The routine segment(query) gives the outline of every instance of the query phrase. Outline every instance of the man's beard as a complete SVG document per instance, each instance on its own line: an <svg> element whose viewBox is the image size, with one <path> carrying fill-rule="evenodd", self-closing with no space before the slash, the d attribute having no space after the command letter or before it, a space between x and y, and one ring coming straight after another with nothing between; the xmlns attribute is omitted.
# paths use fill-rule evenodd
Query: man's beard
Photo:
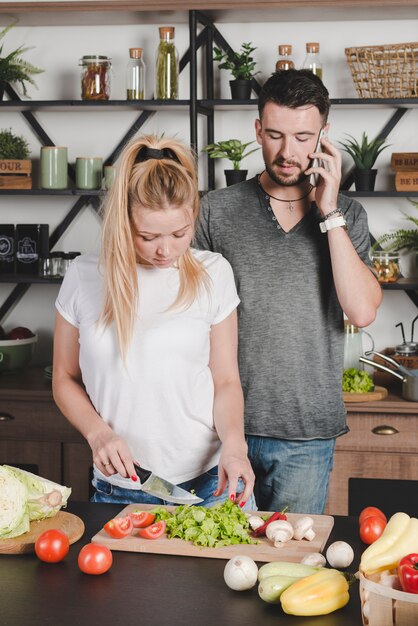
<svg viewBox="0 0 418 626"><path fill-rule="evenodd" d="M291 178L285 177L280 176L275 173L272 167L265 162L265 167L268 174L271 180L278 185L283 186L289 187L298 185L305 182L308 178L302 171L297 175ZM278 162L274 162L274 164L279 164Z"/></svg>

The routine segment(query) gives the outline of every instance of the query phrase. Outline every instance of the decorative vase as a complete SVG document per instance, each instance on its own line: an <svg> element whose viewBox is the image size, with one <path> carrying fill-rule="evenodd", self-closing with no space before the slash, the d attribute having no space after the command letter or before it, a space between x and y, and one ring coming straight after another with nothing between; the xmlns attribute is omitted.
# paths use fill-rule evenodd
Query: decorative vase
<svg viewBox="0 0 418 626"><path fill-rule="evenodd" d="M355 168L354 171L354 177L355 187L357 191L374 191L376 177L377 173L377 169L359 169Z"/></svg>
<svg viewBox="0 0 418 626"><path fill-rule="evenodd" d="M252 81L249 79L237 79L229 81L231 92L232 99L242 100L246 100L250 99L251 95L252 87Z"/></svg>
<svg viewBox="0 0 418 626"><path fill-rule="evenodd" d="M248 173L248 170L236 170L233 169L229 170L224 170L227 186L230 186L235 184L241 182L245 181Z"/></svg>

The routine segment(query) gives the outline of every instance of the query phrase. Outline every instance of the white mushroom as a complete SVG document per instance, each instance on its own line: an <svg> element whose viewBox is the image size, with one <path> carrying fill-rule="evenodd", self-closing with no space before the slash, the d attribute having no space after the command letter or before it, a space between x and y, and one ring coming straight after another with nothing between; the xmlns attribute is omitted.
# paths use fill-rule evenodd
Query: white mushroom
<svg viewBox="0 0 418 626"><path fill-rule="evenodd" d="M347 543L343 541L336 541L329 546L326 552L326 557L331 567L339 569L348 567L352 562L354 558L354 553L352 547Z"/></svg>
<svg viewBox="0 0 418 626"><path fill-rule="evenodd" d="M266 534L267 538L271 540L274 544L274 546L279 548L283 546L286 542L292 539L294 533L292 525L288 521L284 520L279 520L271 522L266 529Z"/></svg>
<svg viewBox="0 0 418 626"><path fill-rule="evenodd" d="M251 515L248 520L249 524L253 531L260 527L265 523L263 519L259 516L255 515Z"/></svg>
<svg viewBox="0 0 418 626"><path fill-rule="evenodd" d="M294 538L297 540L308 539L306 540L311 541L315 538L315 533L313 529L314 520L310 517L306 516L301 518L297 520L294 526Z"/></svg>
<svg viewBox="0 0 418 626"><path fill-rule="evenodd" d="M324 556L320 553L311 553L306 555L305 555L301 561L302 564L309 565L315 567L324 567L326 564L326 560Z"/></svg>

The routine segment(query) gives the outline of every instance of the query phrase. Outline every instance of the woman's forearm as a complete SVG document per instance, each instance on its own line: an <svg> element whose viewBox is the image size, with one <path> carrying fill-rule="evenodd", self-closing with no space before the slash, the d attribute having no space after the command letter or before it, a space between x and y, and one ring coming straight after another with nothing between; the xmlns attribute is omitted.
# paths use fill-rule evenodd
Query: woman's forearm
<svg viewBox="0 0 418 626"><path fill-rule="evenodd" d="M243 416L244 410L244 403L242 391L239 381L231 381L215 386L215 393L213 411L215 427L223 446L233 447L238 451L247 453L247 446L245 441Z"/></svg>

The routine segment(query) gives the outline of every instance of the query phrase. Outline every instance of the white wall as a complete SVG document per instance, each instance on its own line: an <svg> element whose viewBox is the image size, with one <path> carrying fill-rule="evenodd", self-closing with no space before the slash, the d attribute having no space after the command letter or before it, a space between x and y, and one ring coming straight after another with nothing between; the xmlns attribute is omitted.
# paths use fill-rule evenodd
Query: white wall
<svg viewBox="0 0 418 626"><path fill-rule="evenodd" d="M165 21L154 24L99 26L16 26L4 39L5 54L19 45L34 46L24 57L47 71L36 78L39 90L30 87L29 92L33 100L79 99L80 85L78 61L84 54L104 54L113 58L112 99L125 99L125 71L129 47L143 47L147 73L147 97L151 97L153 90L155 50L158 44L158 26L170 24ZM274 69L278 44L293 44L294 62L300 67L304 57L306 41L320 41L325 81L332 98L357 97L343 49L349 46L405 42L417 40L418 20L403 20L363 21L218 24L218 28L233 48L238 49L243 41L251 41L257 48L255 55L260 73L257 78L262 82ZM107 156L136 117L134 112L44 112L35 114L56 145L68 145L70 162L74 162L76 156ZM51 363L54 302L59 286L33 285L3 323L6 330L18 325L28 326L41 336L36 353L37 363ZM48 222L52 230L62 219L74 201L66 197L0 196L0 223ZM408 329L417 309L405 293L385 291L383 304L374 323L368 328L380 349L400 343L401 335L395 324L401 320ZM353 110L337 108L332 111L330 136L336 143L346 132L358 137L364 129L372 137L381 129L392 113L391 109L363 109ZM393 189L393 177L389 165L391 151L417 151L416 136L418 109L409 110L390 137L391 147L380 155L377 164L379 169L377 189ZM378 236L389 229L404 225L402 211L415 211L406 199L364 199L372 233ZM54 249L87 251L98 245L100 229L99 219L91 208L86 208L77 219ZM216 113L216 139L238 138L246 142L254 138L255 111ZM158 112L144 127L145 132L173 134L185 141L189 141L189 120L186 112ZM36 169L40 145L20 114L1 112L0 128L12 127L13 131L23 134L29 140ZM215 69L216 97L229 98L229 73ZM177 46L181 55L188 48L188 24L175 24ZM251 176L263 168L259 152L243 162ZM223 168L230 165L219 160L216 164L216 187L224 186ZM188 70L180 81L180 98L188 98ZM199 129L200 148L206 143L204 121L202 117ZM12 285L0 285L0 303L12 289ZM200 188L206 188L206 177L202 159L200 167ZM0 15L0 27L8 22L7 16ZM351 166L350 160L344 155L344 169ZM199 86L199 96L204 94Z"/></svg>

